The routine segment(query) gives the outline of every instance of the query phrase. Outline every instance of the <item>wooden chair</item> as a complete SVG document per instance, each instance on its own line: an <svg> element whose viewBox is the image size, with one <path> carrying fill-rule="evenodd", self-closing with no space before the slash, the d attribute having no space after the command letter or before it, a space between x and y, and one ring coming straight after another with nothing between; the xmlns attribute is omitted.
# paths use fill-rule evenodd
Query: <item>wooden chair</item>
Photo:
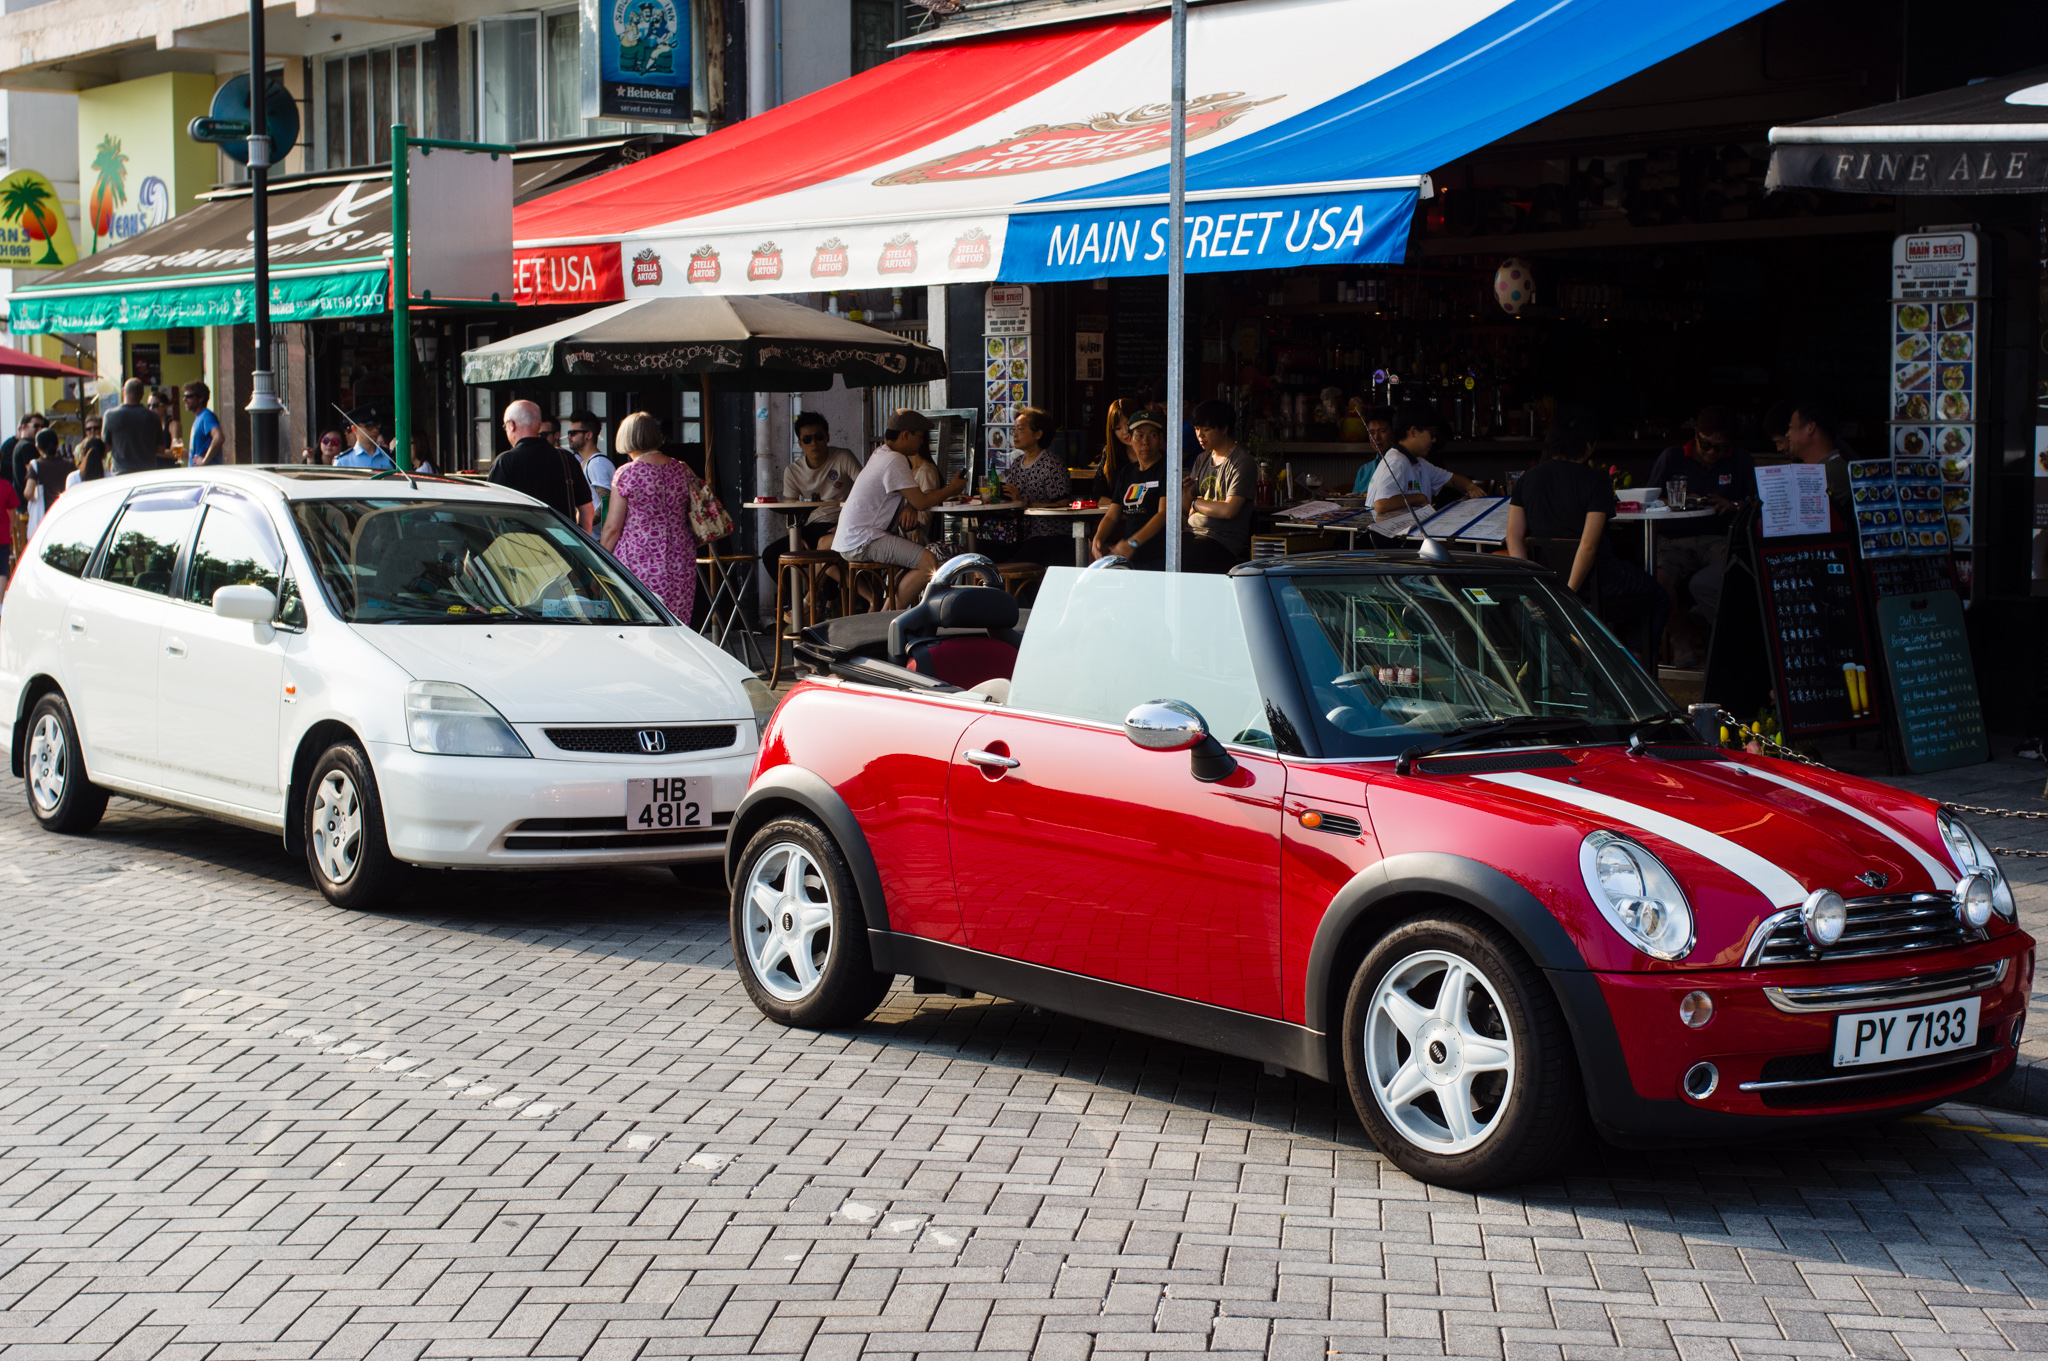
<svg viewBox="0 0 2048 1361"><path fill-rule="evenodd" d="M846 582L848 592L847 613L885 611L893 608L896 591L908 569L890 564L849 560ZM874 603L870 606L862 606L866 588L874 591Z"/></svg>
<svg viewBox="0 0 2048 1361"><path fill-rule="evenodd" d="M1004 589L1012 596L1021 600L1027 589L1034 590L1043 577L1046 569L1038 563L1026 561L1015 561L998 564L997 569Z"/></svg>
<svg viewBox="0 0 2048 1361"><path fill-rule="evenodd" d="M798 642L803 627L819 622L823 612L820 603L823 583L829 578L836 580L841 589L842 604L852 596L845 559L829 550L783 551L777 559L774 626L775 651L768 680L771 687L778 682L783 644ZM812 612L810 618L804 614L807 602Z"/></svg>

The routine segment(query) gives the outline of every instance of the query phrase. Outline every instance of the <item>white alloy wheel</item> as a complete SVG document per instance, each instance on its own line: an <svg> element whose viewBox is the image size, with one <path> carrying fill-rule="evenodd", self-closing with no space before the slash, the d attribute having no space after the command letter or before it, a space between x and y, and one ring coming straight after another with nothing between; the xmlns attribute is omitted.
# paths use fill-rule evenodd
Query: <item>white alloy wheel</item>
<svg viewBox="0 0 2048 1361"><path fill-rule="evenodd" d="M1442 951L1424 951L1403 958L1381 978L1368 1012L1363 1039L1369 1084L1383 1113L1405 1139L1431 1154L1461 1154L1485 1142L1497 1128L1514 1081L1515 1054L1501 999L1483 973L1463 957Z"/></svg>
<svg viewBox="0 0 2048 1361"><path fill-rule="evenodd" d="M749 966L761 987L778 1000L790 1004L804 1000L818 989L831 949L833 907L828 880L807 849L793 842L778 842L756 858L745 888L743 928Z"/></svg>
<svg viewBox="0 0 2048 1361"><path fill-rule="evenodd" d="M47 815L55 812L61 802L70 779L70 760L62 725L56 714L44 713L35 724L29 739L27 758L29 792L37 808Z"/></svg>
<svg viewBox="0 0 2048 1361"><path fill-rule="evenodd" d="M334 885L344 884L354 875L360 862L362 850L363 812L358 790L345 771L329 768L315 789L309 832L314 841L315 860L323 875Z"/></svg>

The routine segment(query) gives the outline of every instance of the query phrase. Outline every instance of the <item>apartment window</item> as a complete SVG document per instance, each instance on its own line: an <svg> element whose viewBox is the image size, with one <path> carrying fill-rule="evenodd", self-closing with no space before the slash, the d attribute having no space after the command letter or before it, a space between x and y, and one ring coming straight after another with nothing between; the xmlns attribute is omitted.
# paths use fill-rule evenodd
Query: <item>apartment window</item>
<svg viewBox="0 0 2048 1361"><path fill-rule="evenodd" d="M890 44L902 37L903 8L897 0L851 0L851 18L852 40L851 69L855 75L892 59Z"/></svg>
<svg viewBox="0 0 2048 1361"><path fill-rule="evenodd" d="M476 26L478 120L482 141L516 143L576 137L586 134L581 112L580 63L580 15L574 8L535 14L518 14L486 19Z"/></svg>
<svg viewBox="0 0 2048 1361"><path fill-rule="evenodd" d="M389 160L391 124L404 122L415 136L438 136L436 111L438 90L432 40L380 47L321 59L320 68L322 124L320 162L329 169L379 164Z"/></svg>

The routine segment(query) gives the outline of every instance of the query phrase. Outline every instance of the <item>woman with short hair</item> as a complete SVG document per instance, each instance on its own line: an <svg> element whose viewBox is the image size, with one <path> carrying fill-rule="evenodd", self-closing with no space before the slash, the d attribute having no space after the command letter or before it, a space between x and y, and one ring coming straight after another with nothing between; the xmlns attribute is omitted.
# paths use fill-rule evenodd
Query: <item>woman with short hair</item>
<svg viewBox="0 0 2048 1361"><path fill-rule="evenodd" d="M1007 499L1026 502L1029 507L1066 508L1072 493L1070 475L1062 460L1051 455L1048 445L1055 429L1050 414L1038 407L1019 407L1013 429L1014 455L1002 480ZM1074 551L1068 521L1058 517L1026 517L1019 513L986 522L979 537L990 557L997 561L1030 561L1044 566L1071 565Z"/></svg>
<svg viewBox="0 0 2048 1361"><path fill-rule="evenodd" d="M699 546L690 528L690 505L699 480L688 465L662 452L663 435L659 422L644 410L628 416L618 425L614 447L631 461L616 472L600 541L637 580L654 592L680 621L688 625L692 615Z"/></svg>

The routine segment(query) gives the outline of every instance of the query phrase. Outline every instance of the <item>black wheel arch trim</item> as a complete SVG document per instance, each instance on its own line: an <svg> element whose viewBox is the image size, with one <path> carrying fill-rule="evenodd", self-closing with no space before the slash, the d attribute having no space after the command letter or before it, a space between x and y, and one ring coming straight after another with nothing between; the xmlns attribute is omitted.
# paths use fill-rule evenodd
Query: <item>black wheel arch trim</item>
<svg viewBox="0 0 2048 1361"><path fill-rule="evenodd" d="M725 870L728 886L736 882L740 857L757 829L775 816L778 809L792 805L818 820L831 835L845 857L861 897L863 914L871 933L889 931L887 905L873 854L852 810L825 779L803 767L784 764L760 774L733 814L725 855Z"/></svg>
<svg viewBox="0 0 2048 1361"><path fill-rule="evenodd" d="M27 722L35 706L43 696L54 693L68 701L59 682L47 673L38 673L29 677L22 686L16 701L16 711L11 728L9 767L11 776L18 779L26 777L26 761Z"/></svg>

